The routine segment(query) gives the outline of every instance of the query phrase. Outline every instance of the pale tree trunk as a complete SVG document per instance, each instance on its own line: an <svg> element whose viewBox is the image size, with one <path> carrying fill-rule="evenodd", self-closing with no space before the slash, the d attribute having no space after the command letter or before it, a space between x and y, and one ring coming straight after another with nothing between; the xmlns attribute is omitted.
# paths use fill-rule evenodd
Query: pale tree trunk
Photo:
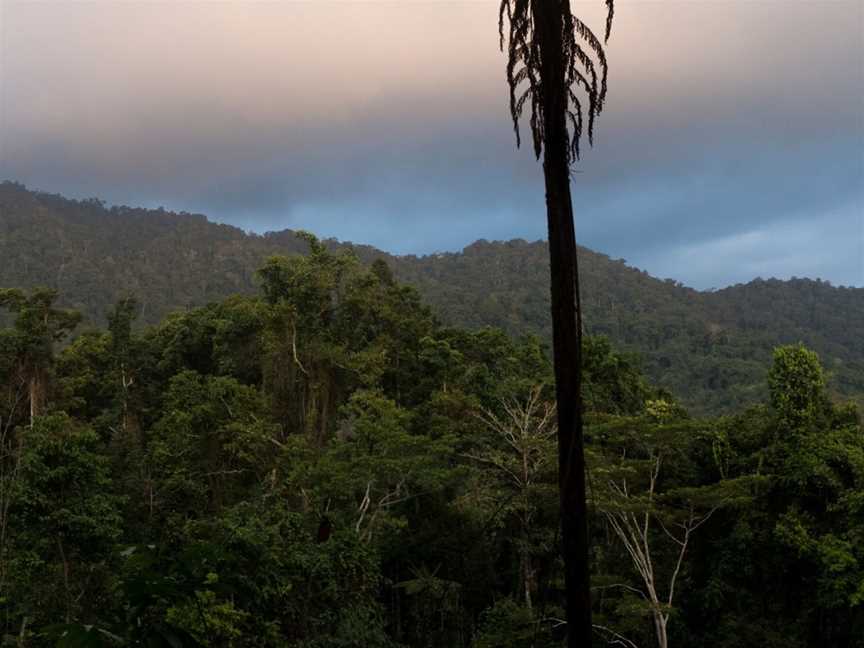
<svg viewBox="0 0 864 648"><path fill-rule="evenodd" d="M659 648L668 648L667 623L668 615L659 614L655 612L655 629Z"/></svg>
<svg viewBox="0 0 864 648"><path fill-rule="evenodd" d="M531 482L531 477L528 460L528 453L523 451L522 462L522 472L521 476L523 485L523 511L520 517L520 527L522 547L520 553L521 568L520 569L523 586L526 609L533 610L532 594L534 585L533 578L533 568L529 543L529 538L532 521L528 491L528 487Z"/></svg>
<svg viewBox="0 0 864 648"><path fill-rule="evenodd" d="M523 551L522 560L522 570L523 574L525 603L526 607L529 611L533 609L532 597L533 581L533 570L530 559L527 551Z"/></svg>
<svg viewBox="0 0 864 648"><path fill-rule="evenodd" d="M33 428L36 417L38 413L38 405L37 401L38 397L38 384L36 375L35 373L30 377L29 386L30 423L31 430Z"/></svg>
<svg viewBox="0 0 864 648"><path fill-rule="evenodd" d="M125 363L120 363L120 375L122 391L121 418L121 430L125 439L129 428L129 411L130 389L134 383L134 379L131 373L127 375Z"/></svg>
<svg viewBox="0 0 864 648"><path fill-rule="evenodd" d="M24 372L27 377L27 385L30 410L30 429L34 426L35 420L42 412L44 400L45 401L47 380L46 372L41 368L37 366L32 366Z"/></svg>
<svg viewBox="0 0 864 648"><path fill-rule="evenodd" d="M69 578L70 576L70 565L63 545L62 538L58 536L57 543L62 564L64 587L66 598L66 613L65 617L66 623L70 623L72 616L72 597Z"/></svg>

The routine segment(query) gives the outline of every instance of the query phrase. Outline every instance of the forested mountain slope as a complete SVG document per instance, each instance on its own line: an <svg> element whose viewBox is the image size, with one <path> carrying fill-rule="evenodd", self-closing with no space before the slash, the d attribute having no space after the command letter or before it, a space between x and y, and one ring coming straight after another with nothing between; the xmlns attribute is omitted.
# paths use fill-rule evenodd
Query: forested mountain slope
<svg viewBox="0 0 864 648"><path fill-rule="evenodd" d="M650 378L683 399L695 412L720 412L765 397L761 383L773 346L800 341L817 350L829 371L832 389L839 394L860 397L864 392L864 289L833 286L826 282L800 278L787 281L759 279L713 292L699 292L670 280L660 280L610 257L582 248L580 258L586 326L590 334L605 334L619 346L639 353ZM516 241L497 243L481 241L466 248L462 253L400 259L399 278L416 285L444 319L468 326L494 324L512 333L532 331L551 339L545 243Z"/></svg>
<svg viewBox="0 0 864 648"><path fill-rule="evenodd" d="M800 341L818 351L829 373L829 387L838 394L859 399L864 392L864 289L838 287L810 279L758 280L712 292L697 292L671 280L660 280L601 254L583 248L581 259L586 324L590 334L606 334L621 348L640 353L648 377L680 398L695 412L720 412L764 397L764 374L774 345ZM30 191L18 183L0 183L0 285L26 288L41 285L57 288L66 305L80 310L93 321L103 323L105 314L121 295L134 294L142 304L141 322L154 323L174 309L201 305L237 293L256 291L255 271L267 255L300 253L306 247L291 231L254 235L233 227L209 222L204 216L125 207L108 208L98 200L72 201L56 195ZM512 333L534 332L549 338L546 243L478 241L459 253L395 257L365 245L354 248L361 260L386 259L400 280L414 284L443 320L461 326L497 325Z"/></svg>

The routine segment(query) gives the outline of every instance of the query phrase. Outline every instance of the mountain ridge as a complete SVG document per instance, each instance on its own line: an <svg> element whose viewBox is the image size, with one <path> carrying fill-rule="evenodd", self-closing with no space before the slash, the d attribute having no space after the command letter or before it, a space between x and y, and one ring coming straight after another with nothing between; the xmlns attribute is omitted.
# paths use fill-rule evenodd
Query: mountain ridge
<svg viewBox="0 0 864 648"><path fill-rule="evenodd" d="M829 372L835 394L859 399L864 392L864 288L837 286L819 279L757 279L715 290L697 290L672 279L660 279L605 254L579 248L587 333L606 335L620 347L639 354L652 381L678 395L696 413L716 413L759 400L772 347L801 341L819 351ZM43 285L58 289L63 305L79 309L93 322L104 323L104 313L122 294L135 294L141 302L143 323L154 323L173 310L199 306L236 293L256 293L255 271L268 255L304 253L305 245L291 229L260 234L208 220L205 215L121 206L108 207L99 199L71 200L56 194L31 191L19 183L0 182L0 286L27 288ZM465 327L498 326L515 335L532 333L551 339L548 299L548 264L545 241L475 241L459 251L418 255L393 255L371 246L326 239L328 247L353 250L363 263L386 259L398 280L414 285L445 323Z"/></svg>

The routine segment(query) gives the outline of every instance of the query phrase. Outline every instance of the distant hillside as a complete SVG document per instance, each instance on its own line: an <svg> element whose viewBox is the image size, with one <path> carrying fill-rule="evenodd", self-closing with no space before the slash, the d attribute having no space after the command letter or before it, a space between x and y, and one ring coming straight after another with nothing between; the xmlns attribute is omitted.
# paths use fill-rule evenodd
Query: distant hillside
<svg viewBox="0 0 864 648"><path fill-rule="evenodd" d="M818 351L830 373L833 392L858 399L864 394L864 289L836 287L812 279L758 280L713 292L698 292L670 280L663 281L596 252L582 248L581 265L587 332L607 335L621 347L640 353L648 376L680 397L695 413L719 412L758 400L771 349L778 344L801 341ZM72 201L56 195L33 192L16 183L0 183L0 287L52 286L60 291L65 305L77 308L97 322L120 295L133 292L142 303L142 321L153 324L171 310L198 305L236 293L255 292L254 272L267 255L301 253L305 248L290 231L253 236L231 226L210 223L204 216L124 207L108 208L98 200ZM385 258L401 280L414 284L445 321L468 327L496 325L516 334L532 332L550 338L546 245L516 240L504 243L479 241L458 253L398 258L367 246L353 246L361 260Z"/></svg>
<svg viewBox="0 0 864 648"><path fill-rule="evenodd" d="M621 347L640 353L646 372L656 384L668 388L696 413L723 412L765 396L762 392L765 372L774 346L801 341L818 351L831 375L831 389L841 396L859 398L864 394L864 289L835 287L826 282L803 279L785 281L760 279L714 292L699 292L670 280L660 280L607 256L582 248L580 262L586 327L589 333L607 335ZM460 253L400 260L398 274L405 280L415 284L446 320L470 326L494 324L514 333L530 331L551 339L545 243L508 242L504 243L476 242Z"/></svg>

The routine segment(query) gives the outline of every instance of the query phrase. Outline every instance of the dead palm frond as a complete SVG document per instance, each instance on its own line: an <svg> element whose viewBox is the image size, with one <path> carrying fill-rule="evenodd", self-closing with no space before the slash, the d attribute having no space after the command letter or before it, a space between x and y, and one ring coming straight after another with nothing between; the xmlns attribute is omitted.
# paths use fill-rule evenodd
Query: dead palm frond
<svg viewBox="0 0 864 648"><path fill-rule="evenodd" d="M542 151L546 126L545 109L543 104L540 46L534 30L534 3L560 2L563 13L562 31L564 74L564 82L568 90L566 107L569 163L580 158L580 143L586 131L589 144L593 144L595 120L604 107L607 91L608 66L604 46L610 35L614 10L614 0L606 0L607 16L603 43L587 25L571 13L568 0L502 0L499 9L499 34L501 50L507 45L508 62L506 71L510 98L510 108L517 144L521 145L520 122L526 106L530 107L529 119L535 155L539 158Z"/></svg>

